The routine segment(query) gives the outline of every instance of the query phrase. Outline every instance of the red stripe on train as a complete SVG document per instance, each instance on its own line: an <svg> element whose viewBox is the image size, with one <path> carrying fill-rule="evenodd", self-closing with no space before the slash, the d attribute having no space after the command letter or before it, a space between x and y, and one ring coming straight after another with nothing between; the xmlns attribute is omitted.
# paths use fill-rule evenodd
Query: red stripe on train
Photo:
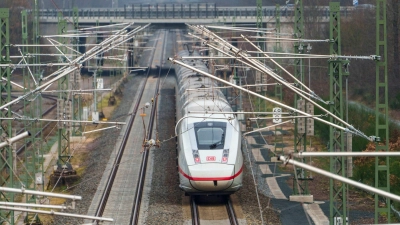
<svg viewBox="0 0 400 225"><path fill-rule="evenodd" d="M231 180L235 178L241 174L243 170L243 164L242 166L238 172L232 176L226 177L194 177L190 176L187 174L179 167L179 172L185 177L190 180L197 181L214 181L227 180Z"/></svg>

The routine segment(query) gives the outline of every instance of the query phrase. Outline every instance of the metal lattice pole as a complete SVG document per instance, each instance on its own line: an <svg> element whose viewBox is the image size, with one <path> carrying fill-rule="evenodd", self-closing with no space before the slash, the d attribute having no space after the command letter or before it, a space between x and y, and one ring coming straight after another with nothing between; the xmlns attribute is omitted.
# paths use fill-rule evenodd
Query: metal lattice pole
<svg viewBox="0 0 400 225"><path fill-rule="evenodd" d="M256 5L257 3L257 28L262 28L262 0L257 0Z"/></svg>
<svg viewBox="0 0 400 225"><path fill-rule="evenodd" d="M40 142L36 139L36 134L39 134L41 126L41 122L36 123L29 121L24 121L24 129L29 131L33 134L29 137L24 139L25 149L24 156L25 154L25 168L23 172L20 176L21 179L24 183L25 188L35 190L43 185L43 173L41 165L38 160L42 154L41 150L38 146ZM23 10L21 13L22 25L22 44L27 45L28 43L28 26L27 11ZM23 90L25 94L37 87L36 86L29 74L25 68L23 71L24 88L26 89ZM31 118L36 118L35 114L36 110L31 103L28 99L24 99L24 116ZM40 224L40 220L38 216L34 213L26 213L25 222L36 224ZM36 203L36 197L33 195L26 195L26 203ZM24 46L22 50L23 55L26 56L28 52L28 47ZM29 63L29 59L25 58L26 62Z"/></svg>
<svg viewBox="0 0 400 225"><path fill-rule="evenodd" d="M275 13L276 23L275 22L276 28L276 34L277 40L275 44L274 51L277 52L282 52L281 44L279 39L281 30L280 21L281 15L280 6L281 5L277 4L275 9ZM275 141L274 139L275 145L275 152L283 152L283 142L282 127L281 125L279 126L275 126ZM278 100L282 102L283 98L282 87L282 85L275 85L275 96ZM281 76L281 71L280 69L276 64L275 69L277 74ZM279 63L282 61L279 59L275 60Z"/></svg>
<svg viewBox="0 0 400 225"><path fill-rule="evenodd" d="M307 121L304 117L299 119L295 119L294 140L294 152L302 151L306 151L306 147L307 139L306 141L307 131ZM303 168L296 168L296 177L294 180L293 185L294 195L309 195L308 184L308 179L306 172ZM295 6L295 28L294 32L295 38L304 38L304 23L303 4L303 0L298 0ZM294 76L303 83L304 81L304 67L302 59L294 59ZM294 99L294 105L296 109L307 112L307 107L311 104L306 104L305 99L300 99L296 93ZM304 54L304 44L299 42L294 44L294 49L295 53ZM305 163L305 159L302 159L302 162Z"/></svg>
<svg viewBox="0 0 400 225"><path fill-rule="evenodd" d="M257 15L257 19L256 24L258 29L262 29L263 27L263 23L262 19L263 15L262 8L262 0L257 0L256 4L257 8L256 11ZM261 83L265 84L267 81L266 76L268 75L257 72L256 73L256 84L260 84ZM262 51L265 51L264 39L258 39L257 42L258 45ZM264 86L262 87L256 87L256 91L259 92L260 92L264 95L265 95L264 91L266 91L266 87L268 86ZM262 111L261 106L262 101L258 98L257 100L258 104L258 110L259 112ZM257 35L262 37L262 33L258 33ZM259 53L258 56L260 56Z"/></svg>
<svg viewBox="0 0 400 225"><path fill-rule="evenodd" d="M101 79L102 70L101 67L101 63L102 59L99 59L104 56L102 55L104 54L100 54L96 56L98 59L95 60L95 69L93 79L93 88L96 89L101 89L98 87L99 83L98 81ZM98 116L99 118L99 119L104 115L102 109L98 110L97 105L98 104L97 95L98 94L96 90L94 92L94 111ZM96 43L98 44L102 42L103 40L104 39L97 34L96 37ZM97 19L96 23L96 27L99 27L99 22ZM93 120L97 120L98 118L97 118ZM112 22L109 23L112 24ZM98 29L95 30L98 31ZM100 65L100 69L99 67Z"/></svg>
<svg viewBox="0 0 400 225"><path fill-rule="evenodd" d="M81 106L81 99L82 101L81 95L73 95L73 93L71 98L72 100L71 108L72 106L72 116L74 120L81 120L82 107ZM80 83L82 82L80 70L76 70L71 74L70 79L70 85L72 90L80 90ZM83 131L80 123L74 123L71 127L71 134L75 136L81 136ZM76 32L79 28L79 17L78 8L74 6L73 11L73 23L74 29ZM74 44L78 45L79 43L79 39L80 38L76 37L72 39L73 43ZM79 52L79 46L76 46L76 51Z"/></svg>
<svg viewBox="0 0 400 225"><path fill-rule="evenodd" d="M0 8L0 64L7 64L11 63L10 59L9 48L9 9L4 8ZM1 151L0 164L0 173L1 171L0 180L2 186L9 187L14 187L13 162L13 151L12 146L8 145L0 150ZM0 105L3 105L11 100L10 67L0 67L0 77L5 80L0 83ZM5 141L4 138L10 138L12 134L11 120L0 120L1 129L0 130L0 137L2 138L1 142ZM14 224L14 212L2 210L0 213L0 223L5 222L9 223ZM10 193L0 192L0 200L3 201L14 202L14 194ZM10 106L5 110L0 111L1 117L6 118L12 117L11 110Z"/></svg>
<svg viewBox="0 0 400 225"><path fill-rule="evenodd" d="M330 111L340 119L344 119L343 79L343 75L349 75L343 72L343 65L345 62L341 59L336 59L334 58L329 60L330 92ZM347 218L347 185L343 183L334 181L333 179L330 179L330 225L341 221L346 224ZM330 2L329 8L330 10L330 55L341 55L340 15L340 2ZM345 138L343 130L339 130L331 126L330 127L329 151L334 152L342 152L347 151L345 148ZM345 177L347 176L346 169L346 157L341 156L339 157L330 157L330 171L335 174ZM329 121L335 124L339 124L340 122L331 117Z"/></svg>
<svg viewBox="0 0 400 225"><path fill-rule="evenodd" d="M376 55L380 56L380 60L376 62L376 105L375 109L376 125L376 136L381 138L382 144L376 144L376 151L389 151L389 132L388 125L389 121L388 116L388 92L387 59L387 35L386 12L386 0L377 0L376 15ZM390 193L390 176L389 157L375 157L375 187L386 191ZM378 223L379 215L384 212L387 215L388 223L391 223L390 208L390 199L382 199L379 195L375 195L375 223ZM386 203L380 206L379 201Z"/></svg>
<svg viewBox="0 0 400 225"><path fill-rule="evenodd" d="M58 122L58 153L57 170L55 170L52 177L53 186L63 181L64 173L71 169L71 166L68 161L70 157L70 135L69 122ZM69 80L68 76L64 76L64 77L58 80L58 90L60 91L58 95L57 114L58 119L70 120L70 107L71 101L68 92L65 92L65 90L69 90ZM58 13L58 34L65 34L67 27L67 22L63 17L61 13ZM59 43L66 44L68 38L64 37L59 37ZM64 53L66 53L66 49L67 48L63 47L58 48ZM60 61L64 60L61 56Z"/></svg>
<svg viewBox="0 0 400 225"><path fill-rule="evenodd" d="M36 132L31 137L34 150L37 157L36 173L41 180L41 190L44 190L43 186L44 182L43 177L43 161L38 159L43 158L43 133L41 132L42 128L42 122L37 122L39 123L32 124L34 131L30 133ZM35 46L31 50L38 55L34 57L32 61L36 64L40 64L40 50L39 46L40 42L39 17L39 5L38 0L35 0L35 5L33 13L33 26L32 41ZM30 108L31 114L34 118L42 119L42 97L40 94L34 97L36 98L30 103L31 110ZM37 82L37 86L41 84L42 72L39 66L35 66L32 71L34 78ZM36 86L30 82L29 88L36 88Z"/></svg>
<svg viewBox="0 0 400 225"><path fill-rule="evenodd" d="M274 52L282 52L282 49L281 44L279 38L280 38L281 26L280 21L281 15L280 6L281 5L277 4L275 9L276 27L276 36L277 40L276 40ZM283 98L282 88L282 85L275 85L275 97L277 97L281 102ZM275 66L276 73L279 75L282 74L279 72L281 72L280 68L277 66ZM279 64L281 60L279 59L276 60Z"/></svg>

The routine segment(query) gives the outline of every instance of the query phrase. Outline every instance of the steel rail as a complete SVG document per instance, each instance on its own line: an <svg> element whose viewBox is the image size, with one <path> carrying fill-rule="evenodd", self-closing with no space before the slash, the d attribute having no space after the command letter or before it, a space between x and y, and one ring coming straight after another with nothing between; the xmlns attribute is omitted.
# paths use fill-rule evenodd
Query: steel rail
<svg viewBox="0 0 400 225"><path fill-rule="evenodd" d="M200 223L199 215L198 210L197 204L196 203L195 196L190 196L190 204L192 219L192 225L199 225Z"/></svg>
<svg viewBox="0 0 400 225"><path fill-rule="evenodd" d="M135 195L134 205L132 209L132 213L130 223L132 225L138 224L141 201L144 187L147 165L149 154L150 147L146 147L142 155L142 163L140 169L136 192ZM159 68L158 77L155 92L153 98L154 100L151 111L146 140L150 140L152 136L154 121L157 108L158 97L160 84L160 78L162 70L163 58L167 40L168 32L166 32L163 41L161 55L161 61L160 59L161 64ZM152 62L154 61L154 56L156 51L153 51ZM150 74L151 69L147 70ZM158 37L157 44L159 43Z"/></svg>
<svg viewBox="0 0 400 225"><path fill-rule="evenodd" d="M53 95L46 95L42 94L42 95L43 98L47 98L51 100L55 101L55 104L53 105L44 112L42 113L42 117L43 117L50 113L57 105L57 101ZM21 147L16 150L16 154L18 155L22 153L26 150L26 148L30 146L32 142L30 139L26 144L22 145ZM41 130L34 134L34 136L35 138L39 136L52 122L45 123L47 124L43 126ZM25 129L21 129L21 130L17 132L17 134L21 133L25 131ZM32 122L28 124L30 125Z"/></svg>
<svg viewBox="0 0 400 225"><path fill-rule="evenodd" d="M237 219L233 206L232 202L230 198L231 197L227 197L226 207L227 209L228 215L230 222L231 225L237 225L239 224L237 220Z"/></svg>
<svg viewBox="0 0 400 225"><path fill-rule="evenodd" d="M133 111L131 115L127 124L127 128L125 133L124 134L114 162L114 166L112 168L104 189L98 206L95 213L95 216L100 217L103 215L106 204L117 173L119 165L121 161L129 136L129 134L132 128L139 106L144 90L145 84L146 86L147 79L145 79L145 80L141 85L138 90L139 95L135 103Z"/></svg>
<svg viewBox="0 0 400 225"><path fill-rule="evenodd" d="M139 109L139 105L141 101L144 91L149 75L150 69L149 69L146 77L144 81L141 85L138 90L138 97L136 100L133 111L131 115L127 124L127 128L122 139L121 144L118 149L114 164L115 166L112 167L111 171L102 194L100 201L95 213L95 216L100 217L103 215L113 184L117 174L119 165L122 159L123 154L127 143L128 141L130 132L131 132L136 115ZM154 53L153 56L154 58Z"/></svg>

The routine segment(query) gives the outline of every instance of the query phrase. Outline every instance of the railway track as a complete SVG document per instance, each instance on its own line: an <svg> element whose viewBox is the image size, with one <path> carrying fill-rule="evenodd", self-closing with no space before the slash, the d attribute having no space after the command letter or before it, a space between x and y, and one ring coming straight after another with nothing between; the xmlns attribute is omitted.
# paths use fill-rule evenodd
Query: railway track
<svg viewBox="0 0 400 225"><path fill-rule="evenodd" d="M138 224L140 207L143 192L143 188L144 184L147 165L149 154L149 147L145 147L144 152L142 156L142 163L140 169L139 178L137 186L135 197L134 206L132 210L132 216L130 222L133 225ZM158 77L153 99L154 99L153 105L151 111L150 119L146 139L149 140L151 139L156 111L157 111L157 105L159 92L160 82L161 73L163 65L163 57L165 49L167 35L167 31L164 36L164 41L163 39L162 45L160 65L158 71ZM154 53L153 56L154 58Z"/></svg>
<svg viewBox="0 0 400 225"><path fill-rule="evenodd" d="M232 225L237 225L239 224L236 216L232 202L229 196L215 197L218 198L217 202L214 202L215 199L211 199L211 202L203 203L205 202L198 203L198 201L203 199L197 199L204 196L190 196L190 204L192 219L192 225L200 225L202 220L204 221L204 224L212 224L214 220L216 224L220 224L222 220L225 221ZM223 212L225 207L226 212ZM206 197L209 198L211 197Z"/></svg>
<svg viewBox="0 0 400 225"><path fill-rule="evenodd" d="M112 169L108 177L98 205L95 214L97 216L102 216L107 210L109 199L114 183L118 180L117 175L120 165L124 159L124 154L127 148L130 148L132 140L130 138L130 134L136 131L134 129L134 125L136 116L141 109L140 107L144 92L149 88L148 83L149 79L153 79L157 76L154 94L152 96L152 105L147 128L145 132L146 136L144 138L147 140L151 140L156 111L158 91L160 83L160 77L162 69L161 62L163 62L162 56L166 43L165 44L166 34L163 39L160 32L153 44L154 50L161 45L162 50L160 55L162 59L155 59L156 51L153 51L150 62L151 62L145 78L144 79L139 88L135 103L134 104L133 111L130 116L127 124L127 128L121 140L120 148L119 146ZM149 153L149 147L145 145L141 151L141 159L134 199L132 199L133 205L129 217L129 224L137 224L138 222L141 202L142 196ZM152 66L159 62L160 66ZM136 176L131 174L130 174L130 176Z"/></svg>
<svg viewBox="0 0 400 225"><path fill-rule="evenodd" d="M55 103L47 109L42 114L42 118L46 116L51 112L57 107L57 97L53 95L42 94L42 97L46 99L51 100ZM31 141L29 141L24 144L20 146L17 147L16 154L19 155L23 153L26 149L27 148L31 145ZM34 137L37 137L47 128L54 122L47 122L42 128L42 129L38 131L34 134ZM14 109L13 108L13 112L18 112L22 110L23 110L24 106L20 106ZM26 131L26 129L25 128L18 130L16 133L17 135L22 133ZM16 98L19 96L13 95L11 95L12 98ZM33 123L34 122L30 122L29 124Z"/></svg>
<svg viewBox="0 0 400 225"><path fill-rule="evenodd" d="M237 217L236 216L233 206L232 202L229 196L226 203L226 206L229 217L230 223L233 225L238 225Z"/></svg>
<svg viewBox="0 0 400 225"><path fill-rule="evenodd" d="M42 114L42 118L46 116L51 112L57 107L57 97L52 95L47 95L43 94L42 97L54 101L54 104L50 107L44 112ZM17 155L21 154L31 145L31 141L28 141L27 143L19 147L16 151ZM37 137L46 129L53 123L56 123L54 122L47 122L42 128L42 129L35 133L34 136ZM16 132L19 134L25 131L25 129L22 129ZM54 119L56 119L55 117ZM32 123L31 121L30 123Z"/></svg>
<svg viewBox="0 0 400 225"><path fill-rule="evenodd" d="M136 101L135 103L134 110L130 116L129 121L127 124L127 132L125 132L123 137L122 139L122 143L119 148L117 152L117 154L114 165L115 165L112 169L110 175L108 179L99 204L96 211L95 215L100 217L103 216L104 210L112 187L115 180L116 175L118 171L119 165L121 161L128 140L129 134L132 128L133 124L134 121L139 108L139 104L141 100L146 82L143 82L139 88L139 93L138 91L139 96Z"/></svg>

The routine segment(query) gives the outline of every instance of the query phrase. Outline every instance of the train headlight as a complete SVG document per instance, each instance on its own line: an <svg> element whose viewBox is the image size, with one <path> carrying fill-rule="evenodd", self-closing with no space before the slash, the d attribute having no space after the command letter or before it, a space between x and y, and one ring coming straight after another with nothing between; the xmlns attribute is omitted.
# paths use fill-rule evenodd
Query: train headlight
<svg viewBox="0 0 400 225"><path fill-rule="evenodd" d="M192 150L193 155L195 164L198 164L202 161L200 159L198 150Z"/></svg>
<svg viewBox="0 0 400 225"><path fill-rule="evenodd" d="M229 149L224 149L223 151L222 160L221 158L221 163L227 163L228 161L229 153Z"/></svg>

